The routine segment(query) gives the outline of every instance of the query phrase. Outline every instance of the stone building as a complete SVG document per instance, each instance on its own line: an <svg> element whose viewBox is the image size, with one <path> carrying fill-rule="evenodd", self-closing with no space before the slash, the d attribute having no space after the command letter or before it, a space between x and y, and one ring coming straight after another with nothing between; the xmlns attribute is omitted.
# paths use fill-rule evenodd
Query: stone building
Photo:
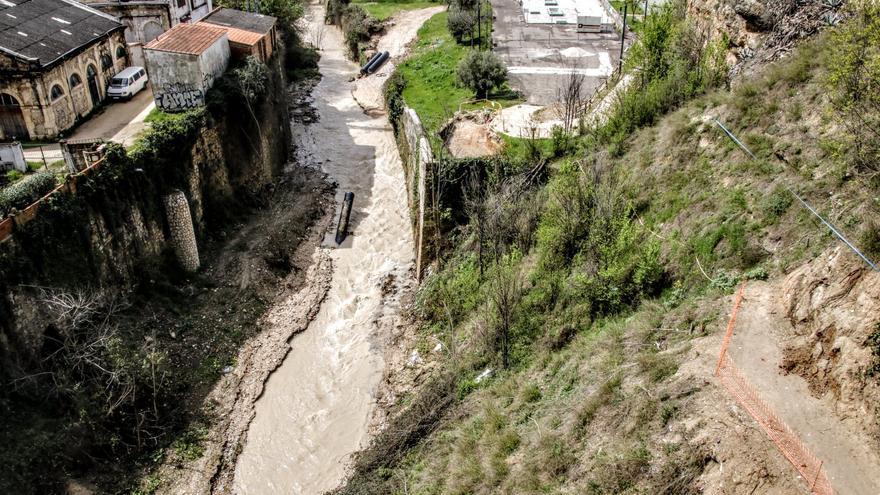
<svg viewBox="0 0 880 495"><path fill-rule="evenodd" d="M230 48L226 30L220 27L200 22L193 24L179 24L143 47L146 66L153 89L153 95L157 107L166 112L177 112L203 106L205 101L205 95L216 79L224 73L229 64Z"/></svg>
<svg viewBox="0 0 880 495"><path fill-rule="evenodd" d="M212 0L82 0L86 4L116 17L126 26L125 36L133 59L133 65L144 65L142 46L153 40L172 27L181 23L196 22L210 13L213 7Z"/></svg>
<svg viewBox="0 0 880 495"><path fill-rule="evenodd" d="M104 100L110 78L128 65L129 59L124 37L125 26L110 15L71 0L0 0L0 140L51 139L72 127Z"/></svg>
<svg viewBox="0 0 880 495"><path fill-rule="evenodd" d="M227 31L232 57L236 59L243 59L251 54L265 63L270 59L276 48L278 41L278 36L275 17L232 9L219 8L209 14L201 22L223 27Z"/></svg>

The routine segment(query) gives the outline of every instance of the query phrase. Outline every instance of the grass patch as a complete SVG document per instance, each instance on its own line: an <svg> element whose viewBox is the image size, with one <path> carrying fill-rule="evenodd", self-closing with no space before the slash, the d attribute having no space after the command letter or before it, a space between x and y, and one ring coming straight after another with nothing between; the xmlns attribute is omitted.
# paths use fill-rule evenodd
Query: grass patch
<svg viewBox="0 0 880 495"><path fill-rule="evenodd" d="M403 97L407 104L417 112L429 134L434 134L443 122L459 109L461 104L474 98L473 91L456 84L455 73L457 66L467 53L469 48L456 43L447 28L447 12L442 12L432 17L419 29L416 43L410 58L396 69L406 78L407 85L403 92ZM520 98L506 87L490 96L490 99L506 106L521 102ZM477 103L474 108L481 106Z"/></svg>
<svg viewBox="0 0 880 495"><path fill-rule="evenodd" d="M170 121L176 121L181 119L184 114L182 113L175 114L173 113L168 113L161 111L158 107L154 107L146 117L145 116L144 122L153 124L156 123Z"/></svg>

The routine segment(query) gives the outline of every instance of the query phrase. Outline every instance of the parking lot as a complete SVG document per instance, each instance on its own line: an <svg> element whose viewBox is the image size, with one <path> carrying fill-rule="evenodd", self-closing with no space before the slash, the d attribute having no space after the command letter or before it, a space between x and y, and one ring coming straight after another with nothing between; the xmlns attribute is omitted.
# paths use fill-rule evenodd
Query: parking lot
<svg viewBox="0 0 880 495"><path fill-rule="evenodd" d="M537 105L548 105L557 101L557 93L564 85L568 74L573 70L586 75L584 94L591 94L612 72L619 62L620 44L619 34L613 33L578 33L576 25L526 23L523 14L522 5L519 0L492 0L494 15L493 34L494 50L505 62L508 68L510 85L515 89L521 91L529 103Z"/></svg>

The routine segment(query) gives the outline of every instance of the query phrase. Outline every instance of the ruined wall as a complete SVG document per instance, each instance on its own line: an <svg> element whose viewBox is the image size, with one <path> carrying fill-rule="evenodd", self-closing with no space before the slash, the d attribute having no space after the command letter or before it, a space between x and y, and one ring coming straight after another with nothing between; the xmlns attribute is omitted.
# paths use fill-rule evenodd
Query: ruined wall
<svg viewBox="0 0 880 495"><path fill-rule="evenodd" d="M273 60L272 75L266 97L255 110L261 133L251 119L240 119L244 111L230 96L225 104L212 105L180 150L169 149L159 157L168 163L150 169L149 163L102 168L78 184L75 193L60 193L38 210L33 220L13 230L12 236L0 245L0 373L28 366L37 360L54 317L40 301L38 286L68 290L89 286L111 292L125 292L157 270L189 269L174 253L174 220L167 214L164 198L174 191L181 191L191 211L192 233L198 247L213 233L229 229L236 215L241 213L259 197L287 161L290 132L285 85L278 58Z"/></svg>

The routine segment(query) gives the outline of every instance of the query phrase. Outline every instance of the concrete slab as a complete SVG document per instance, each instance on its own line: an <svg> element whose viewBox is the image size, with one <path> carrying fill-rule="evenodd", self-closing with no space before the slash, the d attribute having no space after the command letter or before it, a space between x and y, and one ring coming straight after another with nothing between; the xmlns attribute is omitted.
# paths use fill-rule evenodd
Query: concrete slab
<svg viewBox="0 0 880 495"><path fill-rule="evenodd" d="M491 0L494 13L493 34L494 50L504 61L509 70L511 86L523 93L529 104L546 105L556 102L558 92L564 85L570 71L575 70L586 75L584 94L592 94L612 72L619 62L620 42L619 35L615 33L578 33L577 25L562 25L527 23L523 15L523 6L520 0Z"/></svg>

